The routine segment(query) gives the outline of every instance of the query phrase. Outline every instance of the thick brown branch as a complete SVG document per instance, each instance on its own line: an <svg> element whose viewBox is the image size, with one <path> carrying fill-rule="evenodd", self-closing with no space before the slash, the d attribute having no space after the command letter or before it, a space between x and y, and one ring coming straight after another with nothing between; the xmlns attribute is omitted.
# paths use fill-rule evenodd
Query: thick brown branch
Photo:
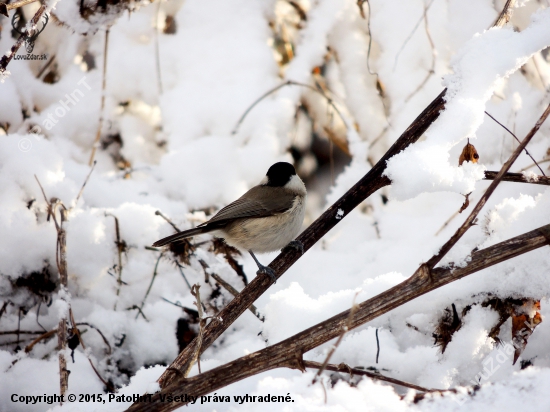
<svg viewBox="0 0 550 412"><path fill-rule="evenodd" d="M522 173L507 173L503 176L502 181L522 183L536 184L541 185L550 185L550 177L537 175L532 178L527 177ZM499 172L493 171L485 171L485 175L484 180L494 180Z"/></svg>
<svg viewBox="0 0 550 412"><path fill-rule="evenodd" d="M464 267L437 268L432 271L424 264L408 279L388 290L360 304L354 314L350 315L351 310L344 311L329 319L299 333L279 343L198 375L185 379L175 379L158 394L154 395L151 403L140 403L132 405L127 411L131 412L158 411L170 411L182 406L182 403L169 403L160 401L160 395L173 394L186 394L194 396L201 396L256 374L277 368L284 367L303 370L304 364L301 358L303 354L340 335L343 327L349 325L352 330L422 295L481 270L517 256L550 244L550 224L476 252L472 253L470 262Z"/></svg>

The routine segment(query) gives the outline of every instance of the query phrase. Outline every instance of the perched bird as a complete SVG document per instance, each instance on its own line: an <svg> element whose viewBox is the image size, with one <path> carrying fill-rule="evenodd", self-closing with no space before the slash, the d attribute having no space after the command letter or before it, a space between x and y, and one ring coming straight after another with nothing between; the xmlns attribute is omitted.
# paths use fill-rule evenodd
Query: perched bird
<svg viewBox="0 0 550 412"><path fill-rule="evenodd" d="M303 222L305 210L306 190L304 183L297 175L293 166L285 162L278 162L271 166L259 185L255 186L235 201L223 208L209 220L193 229L183 231L159 240L152 245L158 247L190 237L206 233L211 233L215 236L224 239L227 244L249 252L259 268L258 273L266 274L276 281L275 272L270 268L262 265L255 256L254 252L262 253L275 251L287 247L291 247L303 251L303 245L298 241L293 240L299 232Z"/></svg>

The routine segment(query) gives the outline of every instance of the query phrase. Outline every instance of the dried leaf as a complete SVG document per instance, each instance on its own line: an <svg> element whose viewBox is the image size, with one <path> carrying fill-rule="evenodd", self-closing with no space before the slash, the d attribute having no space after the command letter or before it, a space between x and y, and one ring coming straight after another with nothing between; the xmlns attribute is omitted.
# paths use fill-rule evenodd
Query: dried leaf
<svg viewBox="0 0 550 412"><path fill-rule="evenodd" d="M462 213L469 205L469 196L471 193L471 192L465 195L465 200L459 211L459 213Z"/></svg>
<svg viewBox="0 0 550 412"><path fill-rule="evenodd" d="M515 364L517 360L526 347L529 338L538 324L542 323L542 317L540 313L540 300L528 299L524 299L523 304L514 306L512 313L512 340L515 348L513 364Z"/></svg>
<svg viewBox="0 0 550 412"><path fill-rule="evenodd" d="M438 325L435 331L432 335L435 341L434 344L441 347L442 353L444 353L447 345L451 342L453 334L461 328L462 324L458 314L454 302L450 308L446 308L444 315L440 320Z"/></svg>
<svg viewBox="0 0 550 412"><path fill-rule="evenodd" d="M466 161L476 163L478 162L479 156L475 148L472 144L468 143L464 146L464 147L461 154L459 158L459 166L461 166L465 160Z"/></svg>
<svg viewBox="0 0 550 412"><path fill-rule="evenodd" d="M190 265L190 257L194 252L196 248L188 239L182 239L181 241L170 243L168 247L170 251L173 255L175 259L182 263L186 265Z"/></svg>

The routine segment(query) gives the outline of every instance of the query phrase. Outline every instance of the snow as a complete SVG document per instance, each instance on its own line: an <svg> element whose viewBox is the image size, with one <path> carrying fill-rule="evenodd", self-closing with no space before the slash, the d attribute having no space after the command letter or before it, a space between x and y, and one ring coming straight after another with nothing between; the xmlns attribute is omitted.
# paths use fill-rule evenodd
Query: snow
<svg viewBox="0 0 550 412"><path fill-rule="evenodd" d="M498 171L519 143L485 114L486 110L522 140L548 105L550 81L550 3L521 1L507 27L487 30L499 14L500 1L370 0L370 29L354 0L298 1L308 18L304 21L287 1L216 0L206 3L198 0L133 3L131 12L117 7L84 19L79 14L79 2L65 0L48 3L61 25L50 23L36 41L34 53L57 57L51 67L37 79L45 61L12 60L0 90L0 309L7 304L0 318L0 411L123 411L132 401L22 404L11 397L59 394L59 368L56 336L37 342L28 354L23 349L43 332L55 329L70 306L87 348L76 347L74 364L67 349L70 394L109 395L87 360L91 360L101 376L117 388L116 396L151 394L158 390L158 378L179 353L177 324L192 319L181 307L195 309L188 284L199 284L206 316L214 316L234 297L205 276L214 272L240 291L246 286L222 255L213 253L208 235L195 238L196 253L177 267L172 253L148 248L157 240L175 232L157 210L182 230L196 226L261 180L272 163L293 160L308 189L306 227L362 177L443 88L447 88L445 110L417 143L388 160L386 172L393 185L378 191L352 211L333 210L335 226L254 304L266 320L262 323L248 310L200 357L203 372L283 340L399 284L440 249L468 215L490 183L482 180L486 170ZM411 301L346 334L330 361L368 368L424 387L457 391L428 394L415 402L416 391L366 378L326 372L313 386L314 370L274 369L218 390L210 396L230 396L231 402L197 401L192 410L245 411L283 410L354 411L458 411L550 409L546 388L550 383L549 283L550 255L547 246L501 263ZM549 223L550 191L545 186L502 181L470 229L440 264L466 265L473 248L482 249ZM543 322L535 329L517 363L512 365L510 319L501 326L498 346L487 334L499 322L499 313L482 303L491 298L540 299ZM68 288L60 288L56 262L56 231L35 174L49 200L58 198L66 208ZM454 303L463 323L442 354L432 335L450 304ZM535 160L549 159L550 121L544 123L527 148ZM253 107L233 135L238 120L258 97L288 80L326 89L341 118L321 94L297 85L281 87ZM534 181L541 172L523 152L510 170ZM104 119L95 167L77 203L76 198L90 170L89 159L101 115ZM458 164L459 155L468 138L480 153L479 163ZM283 403L238 402L234 396L289 396L292 401ZM323 362L334 340L304 354L305 359ZM105 32L109 26L105 106L101 112ZM250 281L257 270L252 258L245 254L236 257ZM293 58L281 66L280 38L292 42ZM327 129L347 142L350 158L329 142ZM163 33L167 16L176 19L176 33ZM5 30L0 49L9 51L14 41ZM429 73L434 58L434 72L420 91L413 93ZM436 49L431 48L423 18L426 7L429 34ZM43 81L50 70L55 70L57 82ZM469 192L470 207L456 215ZM277 254L258 255L267 265ZM548 161L539 164L548 175Z"/></svg>

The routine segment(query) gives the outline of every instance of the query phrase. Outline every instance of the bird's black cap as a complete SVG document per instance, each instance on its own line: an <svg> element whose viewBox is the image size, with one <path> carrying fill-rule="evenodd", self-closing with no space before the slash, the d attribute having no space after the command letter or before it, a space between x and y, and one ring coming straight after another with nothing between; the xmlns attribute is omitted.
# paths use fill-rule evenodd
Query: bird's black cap
<svg viewBox="0 0 550 412"><path fill-rule="evenodd" d="M290 163L284 162L278 162L271 166L268 171L266 175L268 179L267 186L277 187L281 187L285 185L290 180L292 176L296 175L295 169Z"/></svg>

